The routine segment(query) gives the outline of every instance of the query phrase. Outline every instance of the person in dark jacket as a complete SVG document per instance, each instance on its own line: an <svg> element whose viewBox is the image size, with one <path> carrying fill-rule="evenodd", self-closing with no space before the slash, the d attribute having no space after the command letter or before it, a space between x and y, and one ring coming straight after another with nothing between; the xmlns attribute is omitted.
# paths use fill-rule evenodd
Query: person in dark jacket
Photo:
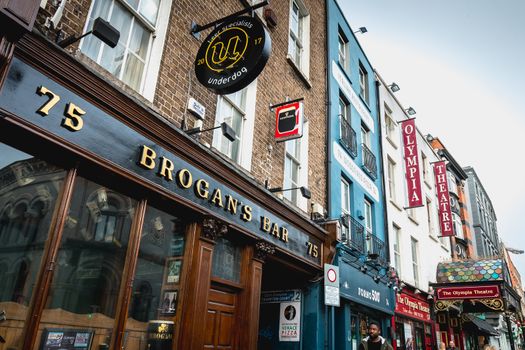
<svg viewBox="0 0 525 350"><path fill-rule="evenodd" d="M359 350L393 350L392 346L380 335L381 331L380 325L373 321L369 323L368 330L368 337L364 338L360 343Z"/></svg>
<svg viewBox="0 0 525 350"><path fill-rule="evenodd" d="M450 340L449 342L449 346L445 349L448 350L457 350L457 349L453 340Z"/></svg>

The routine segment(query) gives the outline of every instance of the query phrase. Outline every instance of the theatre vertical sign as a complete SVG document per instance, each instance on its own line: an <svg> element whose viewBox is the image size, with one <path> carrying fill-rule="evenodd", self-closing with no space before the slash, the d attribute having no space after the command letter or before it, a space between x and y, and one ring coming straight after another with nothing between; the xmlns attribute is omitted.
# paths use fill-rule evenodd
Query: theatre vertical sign
<svg viewBox="0 0 525 350"><path fill-rule="evenodd" d="M408 208L418 207L423 206L421 190L421 182L420 178L418 148L416 139L417 133L415 125L415 119L409 119L401 122L403 142L403 150L405 163L407 188Z"/></svg>
<svg viewBox="0 0 525 350"><path fill-rule="evenodd" d="M450 206L450 197L447 180L447 174L446 165L445 161L439 161L434 163L434 171L435 179L438 201L438 207L439 219L441 231L441 236L454 236L453 224Z"/></svg>

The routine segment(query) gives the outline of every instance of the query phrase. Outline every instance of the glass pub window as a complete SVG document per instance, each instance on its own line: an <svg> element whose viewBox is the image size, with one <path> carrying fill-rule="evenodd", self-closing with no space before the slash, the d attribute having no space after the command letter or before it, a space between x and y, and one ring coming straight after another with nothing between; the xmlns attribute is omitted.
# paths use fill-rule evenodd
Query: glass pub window
<svg viewBox="0 0 525 350"><path fill-rule="evenodd" d="M124 348L129 349L145 350L155 345L156 340L148 339L148 333L164 325L166 331L173 333L173 318L177 313L179 303L182 268L185 242L184 237L184 225L180 218L149 206L146 211L139 250L138 260L134 277L133 288L126 325L126 331L128 335L124 340ZM164 339L158 343L165 347L171 345L171 340Z"/></svg>
<svg viewBox="0 0 525 350"><path fill-rule="evenodd" d="M120 33L119 42L115 48L111 48L92 35L86 37L81 44L81 51L116 77L137 91L141 91L145 77L145 73L148 62L149 54L156 29L160 0L95 0L88 20L86 32L91 29L96 18L101 17L111 23Z"/></svg>
<svg viewBox="0 0 525 350"><path fill-rule="evenodd" d="M65 176L65 171L37 158L1 143L0 145L0 211L0 310L5 310L7 319L0 324L0 335L6 340L6 344L0 344L6 348L20 348L29 304L38 275L46 241L58 195Z"/></svg>
<svg viewBox="0 0 525 350"><path fill-rule="evenodd" d="M39 327L42 332L49 328L81 329L84 334L92 333L93 349L109 349L116 315L120 288L126 257L133 214L136 207L136 201L88 180L78 177L74 188L70 207L58 253L57 265L53 278L46 306L43 312ZM45 341L50 341L52 334L48 332Z"/></svg>

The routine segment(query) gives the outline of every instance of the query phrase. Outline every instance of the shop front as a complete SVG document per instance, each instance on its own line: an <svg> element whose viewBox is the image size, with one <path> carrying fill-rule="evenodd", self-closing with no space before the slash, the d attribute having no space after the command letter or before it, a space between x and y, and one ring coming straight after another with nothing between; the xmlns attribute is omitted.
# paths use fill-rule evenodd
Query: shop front
<svg viewBox="0 0 525 350"><path fill-rule="evenodd" d="M433 342L432 339L432 321L430 315L430 305L422 293L417 294L404 290L396 296L394 332L395 336L394 345L394 349L409 350L431 350Z"/></svg>
<svg viewBox="0 0 525 350"><path fill-rule="evenodd" d="M500 348L508 348L515 349L513 340L510 336L508 341L501 342L509 331L501 326L508 323L508 316L513 314L519 309L519 298L507 284L505 280L504 263L502 259L489 259L485 260L467 260L438 263L437 274L437 282L434 286L435 294L436 329L438 341L447 343L452 339L460 349L482 349L487 344L496 345Z"/></svg>
<svg viewBox="0 0 525 350"><path fill-rule="evenodd" d="M4 349L195 349L210 348L255 349L260 336L259 321L262 290L298 290L298 310L304 315L318 310L316 288L312 293L309 281L322 271L324 231L274 197L253 181L236 170L144 106L128 97L45 40L33 35L28 35L17 44L13 59L6 68L0 94L0 278L0 310L5 310L8 319L0 324L0 334L5 340ZM287 340L299 349L304 333L318 329L318 321L300 317L297 337ZM279 324L280 312L264 315L273 324Z"/></svg>
<svg viewBox="0 0 525 350"><path fill-rule="evenodd" d="M392 341L392 330L391 319L394 313L395 298L394 293L386 276L386 272L381 268L374 267L358 257L352 256L346 252L346 247L342 247L339 251L336 260L339 266L340 274L340 284L341 306L335 309L335 340L336 348L340 349L357 350L362 339L368 336L367 329L370 322L374 321L381 325L381 335L390 342Z"/></svg>

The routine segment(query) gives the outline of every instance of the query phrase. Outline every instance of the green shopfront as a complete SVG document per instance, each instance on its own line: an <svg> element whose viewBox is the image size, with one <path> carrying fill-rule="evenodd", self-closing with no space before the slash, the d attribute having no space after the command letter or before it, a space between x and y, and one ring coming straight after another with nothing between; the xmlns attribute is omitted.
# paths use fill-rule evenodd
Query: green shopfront
<svg viewBox="0 0 525 350"><path fill-rule="evenodd" d="M334 334L336 349L357 350L362 339L367 336L368 322L375 321L381 325L381 335L391 343L392 337L391 322L395 306L395 293L387 279L385 269L366 262L361 257L355 256L344 246L340 246L335 260L340 270L340 286L341 306L335 310Z"/></svg>

